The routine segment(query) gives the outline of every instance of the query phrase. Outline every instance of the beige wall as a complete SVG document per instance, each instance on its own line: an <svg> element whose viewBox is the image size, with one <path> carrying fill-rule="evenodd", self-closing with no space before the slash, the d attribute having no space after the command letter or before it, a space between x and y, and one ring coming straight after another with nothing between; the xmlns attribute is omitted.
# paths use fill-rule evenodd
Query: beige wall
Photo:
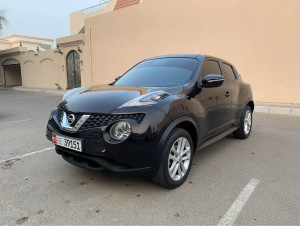
<svg viewBox="0 0 300 226"><path fill-rule="evenodd" d="M19 62L21 70L22 80L22 86L28 87L35 88L56 89L55 83L58 83L62 88L66 89L66 76L63 63L65 58L55 50L49 50L44 52L34 53L21 54L10 56L5 56L0 58L0 74L1 80L4 86L4 69L3 64L8 65L16 63L14 62ZM13 79L15 75L10 70L10 74L5 73L6 80ZM5 84L8 85L21 85L19 84Z"/></svg>
<svg viewBox="0 0 300 226"><path fill-rule="evenodd" d="M95 11L90 13L84 14L84 10L82 10L75 12L70 15L70 27L71 35L77 35L84 25L84 20L87 18L93 17L99 15L109 12L113 11L115 4L117 0L112 0L106 3L106 7L100 10ZM92 10L93 8L97 8L98 5L87 8Z"/></svg>
<svg viewBox="0 0 300 226"><path fill-rule="evenodd" d="M291 103L300 103L300 93L299 89L300 79L299 63L300 59L300 18L299 14L300 4L299 0L203 0L143 0L141 4L136 5L123 9L85 19L85 26L86 44L84 50L84 65L85 71L84 86L101 84L113 81L115 76L121 74L142 59L158 55L180 53L196 53L212 55L223 58L231 62L235 65L245 81L252 84L255 101Z"/></svg>
<svg viewBox="0 0 300 226"><path fill-rule="evenodd" d="M30 53L23 55L21 59L22 81L22 85L26 87L40 88L51 89L57 89L55 83L57 83L62 87L66 87L66 80L64 70L63 72L64 68L62 64L63 60L63 56L55 50L48 50L48 51L36 53Z"/></svg>

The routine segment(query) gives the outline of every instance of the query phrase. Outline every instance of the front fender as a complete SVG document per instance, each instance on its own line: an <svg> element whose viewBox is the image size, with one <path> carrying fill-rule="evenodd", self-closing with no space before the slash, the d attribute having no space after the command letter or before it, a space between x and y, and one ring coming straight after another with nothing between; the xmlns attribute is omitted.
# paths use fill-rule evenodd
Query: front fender
<svg viewBox="0 0 300 226"><path fill-rule="evenodd" d="M162 134L158 144L157 149L156 151L158 152L156 156L156 161L154 161L160 163L159 159L161 159L163 146L165 142L168 138L172 130L178 126L180 124L186 122L190 123L195 128L192 128L196 131L195 138L196 140L198 137L198 131L195 120L190 116L181 116L176 119L172 121L166 127L161 133ZM196 151L197 148L198 147L194 147ZM191 135L192 137L192 134Z"/></svg>

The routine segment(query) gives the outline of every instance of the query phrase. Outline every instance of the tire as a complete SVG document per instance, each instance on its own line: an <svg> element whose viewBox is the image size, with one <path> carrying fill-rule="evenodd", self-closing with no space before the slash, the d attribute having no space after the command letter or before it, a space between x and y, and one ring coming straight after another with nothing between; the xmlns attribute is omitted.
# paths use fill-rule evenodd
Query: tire
<svg viewBox="0 0 300 226"><path fill-rule="evenodd" d="M190 135L185 129L175 128L170 134L168 138L163 145L162 152L162 157L160 160L159 166L158 168L152 177L153 181L166 188L173 189L178 187L183 184L187 177L191 169L194 151L193 143ZM184 144L183 148L180 144Z"/></svg>
<svg viewBox="0 0 300 226"><path fill-rule="evenodd" d="M247 139L249 136L251 132L252 128L252 109L249 107L251 106L246 106L246 107L241 117L239 127L236 131L233 132L234 137L240 139Z"/></svg>

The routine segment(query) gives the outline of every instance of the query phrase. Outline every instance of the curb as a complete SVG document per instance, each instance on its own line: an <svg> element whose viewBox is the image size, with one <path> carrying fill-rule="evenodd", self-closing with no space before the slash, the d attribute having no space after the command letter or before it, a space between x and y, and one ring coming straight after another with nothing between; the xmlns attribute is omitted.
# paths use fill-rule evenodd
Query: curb
<svg viewBox="0 0 300 226"><path fill-rule="evenodd" d="M25 92L40 93L44 93L58 95L63 95L67 92L65 91L48 90L34 89L21 88L17 87L13 87L12 90L17 91Z"/></svg>
<svg viewBox="0 0 300 226"><path fill-rule="evenodd" d="M261 113L263 113L278 114L283 115L300 116L300 109L298 108L282 108L278 107L260 106L255 106L254 111L254 112Z"/></svg>

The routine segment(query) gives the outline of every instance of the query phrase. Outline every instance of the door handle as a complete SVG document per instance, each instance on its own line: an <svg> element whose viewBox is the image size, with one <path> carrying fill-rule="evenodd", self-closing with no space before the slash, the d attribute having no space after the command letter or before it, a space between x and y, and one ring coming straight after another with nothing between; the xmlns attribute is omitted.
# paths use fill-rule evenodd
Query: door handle
<svg viewBox="0 0 300 226"><path fill-rule="evenodd" d="M225 97L229 97L230 96L230 92L228 90L225 94Z"/></svg>

